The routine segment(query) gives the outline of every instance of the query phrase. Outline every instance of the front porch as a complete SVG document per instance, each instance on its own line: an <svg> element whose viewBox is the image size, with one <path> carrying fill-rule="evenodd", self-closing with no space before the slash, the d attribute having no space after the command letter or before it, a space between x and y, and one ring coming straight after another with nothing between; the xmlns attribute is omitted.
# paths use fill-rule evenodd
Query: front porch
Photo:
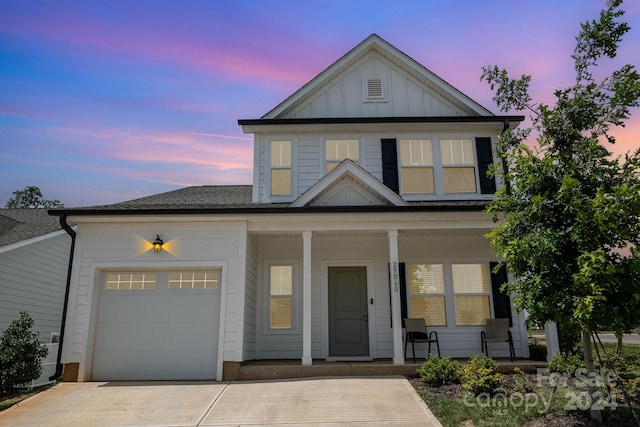
<svg viewBox="0 0 640 427"><path fill-rule="evenodd" d="M333 376L377 376L396 375L409 376L414 375L424 360L417 359L415 364L411 358L407 358L403 365L393 363L393 359L375 359L371 361L327 361L323 359L314 359L312 365L303 365L301 360L260 360L241 362L224 362L223 381L244 381L295 378ZM498 358L498 371L505 373L512 372L516 367L526 372L535 372L539 368L547 367L547 362L536 361L527 359L518 359L512 362L507 358ZM466 364L468 359L456 359L462 364Z"/></svg>

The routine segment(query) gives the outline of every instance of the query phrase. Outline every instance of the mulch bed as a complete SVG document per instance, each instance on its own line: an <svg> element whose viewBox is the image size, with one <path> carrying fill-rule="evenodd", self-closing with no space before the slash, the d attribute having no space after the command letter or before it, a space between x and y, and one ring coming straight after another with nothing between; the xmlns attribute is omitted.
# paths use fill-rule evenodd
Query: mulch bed
<svg viewBox="0 0 640 427"><path fill-rule="evenodd" d="M605 413L604 425L591 420L588 411L571 410L572 411L561 411L544 415L523 425L523 427L600 427L604 426L609 427L638 427L632 421L618 418L615 413ZM426 384L424 380L418 377L409 377L408 380L417 392L425 396L426 400L450 399L462 398L462 388L460 384L449 384L436 387ZM470 421L465 423L465 427L473 427L474 425ZM508 377L504 379L509 381Z"/></svg>

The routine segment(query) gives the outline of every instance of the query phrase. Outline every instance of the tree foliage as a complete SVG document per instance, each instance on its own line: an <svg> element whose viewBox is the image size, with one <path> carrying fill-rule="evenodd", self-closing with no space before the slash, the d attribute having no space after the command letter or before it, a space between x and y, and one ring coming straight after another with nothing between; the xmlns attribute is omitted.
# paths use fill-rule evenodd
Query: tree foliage
<svg viewBox="0 0 640 427"><path fill-rule="evenodd" d="M22 311L19 318L11 322L0 338L0 388L2 392L9 392L17 385L28 383L41 375L42 371L40 359L46 357L49 349L39 343L37 332L32 331L34 321L27 312Z"/></svg>
<svg viewBox="0 0 640 427"><path fill-rule="evenodd" d="M40 188L36 186L28 186L21 190L17 190L12 193L14 195L5 205L6 208L52 208L63 207L63 204L58 200L50 200L44 199Z"/></svg>
<svg viewBox="0 0 640 427"><path fill-rule="evenodd" d="M604 60L614 58L623 35L629 30L628 24L619 21L624 12L621 8L622 0L610 0L598 19L582 24L573 55L576 81L571 87L555 91L555 105L535 104L529 94L530 75L512 80L506 71L494 66L484 68L482 76L495 92L494 100L503 111L529 110L534 128L505 132L500 138L498 151L507 164L505 179L511 183L510 191L501 188L489 210L500 224L489 234L493 248L502 256L516 279L505 287L514 294L517 308L524 309L536 322L578 323L581 329L591 331L606 329L620 333L627 332L640 324L640 150L615 159L605 145L616 143L610 131L630 117L631 108L639 106L640 78L632 65L627 65L598 80L594 69ZM533 130L537 135L537 149L530 148L523 143Z"/></svg>

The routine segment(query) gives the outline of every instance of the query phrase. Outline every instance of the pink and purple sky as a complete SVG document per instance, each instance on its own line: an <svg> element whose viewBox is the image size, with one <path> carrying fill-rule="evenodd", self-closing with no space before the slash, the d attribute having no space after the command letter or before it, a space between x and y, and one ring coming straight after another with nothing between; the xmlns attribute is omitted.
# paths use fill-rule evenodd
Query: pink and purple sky
<svg viewBox="0 0 640 427"><path fill-rule="evenodd" d="M508 69L513 76L532 74L532 95L537 102L553 102L553 91L571 84L574 78L571 57L580 22L597 18L605 0L484 0L381 1L375 0L295 0L85 1L8 0L0 2L0 208L16 191L33 184L40 187L46 199L59 199L68 207L108 204L193 185L252 184L252 137L241 132L236 120L260 117L374 32L498 115L488 84L480 81L481 67L494 64ZM611 67L628 63L640 66L640 0L626 0L624 18L631 26ZM615 131L618 142L612 149L617 155L640 147L640 110L636 109L626 127Z"/></svg>

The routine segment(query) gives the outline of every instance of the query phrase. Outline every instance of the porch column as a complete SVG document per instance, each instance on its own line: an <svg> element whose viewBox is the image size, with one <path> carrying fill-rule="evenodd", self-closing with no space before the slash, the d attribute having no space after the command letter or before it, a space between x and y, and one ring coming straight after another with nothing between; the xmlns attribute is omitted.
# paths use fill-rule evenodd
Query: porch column
<svg viewBox="0 0 640 427"><path fill-rule="evenodd" d="M389 238L389 249L391 300L393 343L393 365L403 365L405 364L402 348L402 326L401 311L400 290L399 273L398 250L398 230L392 230L388 232Z"/></svg>
<svg viewBox="0 0 640 427"><path fill-rule="evenodd" d="M303 233L303 350L302 365L312 365L311 346L311 262L311 243L312 231L304 231Z"/></svg>

